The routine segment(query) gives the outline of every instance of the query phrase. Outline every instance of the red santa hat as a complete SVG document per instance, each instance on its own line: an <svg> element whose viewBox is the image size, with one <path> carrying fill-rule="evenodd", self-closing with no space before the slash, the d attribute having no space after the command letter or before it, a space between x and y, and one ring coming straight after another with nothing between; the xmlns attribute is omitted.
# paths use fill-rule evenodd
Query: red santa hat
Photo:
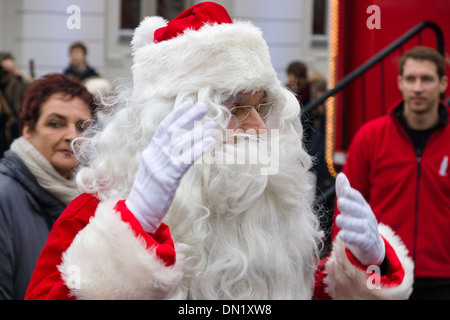
<svg viewBox="0 0 450 320"><path fill-rule="evenodd" d="M200 88L210 86L215 89L230 92L259 90L270 87L279 82L271 62L268 47L262 36L261 30L249 22L233 21L223 7L213 2L204 2L191 7L169 22L165 21L162 17L146 17L135 31L132 42L133 58L133 64L132 68L134 87L133 97L138 99L161 98L174 98L180 90L197 92Z"/></svg>

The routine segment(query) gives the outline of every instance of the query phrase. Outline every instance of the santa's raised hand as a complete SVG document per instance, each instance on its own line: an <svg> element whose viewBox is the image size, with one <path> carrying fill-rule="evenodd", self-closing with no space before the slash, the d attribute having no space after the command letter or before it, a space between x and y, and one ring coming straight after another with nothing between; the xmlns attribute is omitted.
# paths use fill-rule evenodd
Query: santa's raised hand
<svg viewBox="0 0 450 320"><path fill-rule="evenodd" d="M383 262L385 255L385 247L384 242L378 230L378 224L370 206L359 191L351 187L347 177L342 172L337 176L336 183L337 206L341 213L336 218L336 225L341 229L337 236L344 242L346 246L358 260L362 264L366 266L375 265L379 265Z"/></svg>
<svg viewBox="0 0 450 320"><path fill-rule="evenodd" d="M206 104L186 102L172 111L159 125L150 143L142 153L141 162L130 193L126 201L127 206L141 224L144 230L150 234L157 230L171 205L177 189L184 174L201 155L214 144L213 130L216 126L214 122L209 121L202 124L200 130L194 127L195 122L201 121L207 112Z"/></svg>

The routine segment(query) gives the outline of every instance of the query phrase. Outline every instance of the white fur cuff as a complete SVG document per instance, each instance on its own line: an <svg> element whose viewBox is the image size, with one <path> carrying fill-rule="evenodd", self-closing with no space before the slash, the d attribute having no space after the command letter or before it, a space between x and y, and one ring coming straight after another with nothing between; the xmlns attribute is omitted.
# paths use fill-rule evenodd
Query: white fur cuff
<svg viewBox="0 0 450 320"><path fill-rule="evenodd" d="M122 220L120 214L114 210L115 202L110 201L100 203L94 216L86 227L79 232L68 249L62 256L62 262L58 267L61 273L62 278L73 296L79 299L164 299L173 291L178 284L182 276L181 263L177 262L172 266L168 267L156 256L154 248L147 249L147 246L143 239L137 238L129 225Z"/></svg>
<svg viewBox="0 0 450 320"><path fill-rule="evenodd" d="M367 272L352 264L349 260L345 251L345 244L337 237L333 244L333 250L325 265L326 275L324 279L327 294L334 299L407 299L412 291L414 263L408 255L408 251L398 236L386 225L380 224L378 228L380 233L384 238L393 248L403 268L404 274L403 280L400 284L378 283L373 284L372 280L377 276L368 269Z"/></svg>

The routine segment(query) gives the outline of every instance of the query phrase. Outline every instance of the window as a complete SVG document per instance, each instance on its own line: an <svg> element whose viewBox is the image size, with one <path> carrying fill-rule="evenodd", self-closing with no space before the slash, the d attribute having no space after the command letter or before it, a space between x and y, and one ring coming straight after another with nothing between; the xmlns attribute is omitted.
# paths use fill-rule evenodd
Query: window
<svg viewBox="0 0 450 320"><path fill-rule="evenodd" d="M150 16L155 15L163 17L167 20L171 20L179 14L186 8L189 6L191 1L177 0L120 0L120 29L119 33L121 42L129 42L133 34L134 30L145 16Z"/></svg>
<svg viewBox="0 0 450 320"><path fill-rule="evenodd" d="M185 2L189 2L188 1L180 0L158 0L157 3L157 13L158 15L163 17L167 20L170 20L174 18L187 8Z"/></svg>
<svg viewBox="0 0 450 320"><path fill-rule="evenodd" d="M120 16L119 27L120 25L119 34L120 42L128 43L132 37L135 28L139 25L140 21L144 18L147 7L147 4L145 0L120 0Z"/></svg>
<svg viewBox="0 0 450 320"><path fill-rule="evenodd" d="M321 48L326 47L328 42L327 21L327 10L328 0L313 0L313 8L312 31L312 46L314 47Z"/></svg>
<svg viewBox="0 0 450 320"><path fill-rule="evenodd" d="M141 0L121 0L121 9L120 25L120 29L125 30L134 30L139 24L141 20L142 4Z"/></svg>

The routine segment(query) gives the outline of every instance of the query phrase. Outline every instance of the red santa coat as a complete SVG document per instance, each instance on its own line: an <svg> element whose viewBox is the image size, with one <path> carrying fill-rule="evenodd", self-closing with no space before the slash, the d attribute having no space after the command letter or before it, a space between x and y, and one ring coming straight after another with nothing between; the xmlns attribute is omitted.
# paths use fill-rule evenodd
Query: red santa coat
<svg viewBox="0 0 450 320"><path fill-rule="evenodd" d="M164 224L153 234L146 233L122 200L117 202L101 202L92 195L82 194L69 205L55 224L38 261L27 291L25 299L164 299L169 297L179 283L183 275L182 266L177 256L174 244L168 226ZM322 299L383 298L406 299L412 291L412 281L413 265L402 242L386 226L381 226L380 231L385 239L387 260L389 261L389 271L386 275L376 278L360 264L337 238L331 255L320 263L316 276L315 298Z"/></svg>

